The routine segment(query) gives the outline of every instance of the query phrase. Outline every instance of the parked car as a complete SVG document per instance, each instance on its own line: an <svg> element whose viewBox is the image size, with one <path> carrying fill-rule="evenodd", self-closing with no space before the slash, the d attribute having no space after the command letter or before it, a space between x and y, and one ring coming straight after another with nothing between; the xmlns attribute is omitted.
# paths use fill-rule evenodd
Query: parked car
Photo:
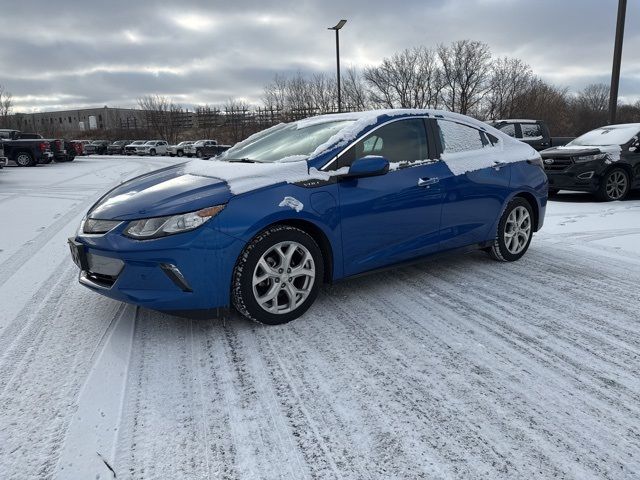
<svg viewBox="0 0 640 480"><path fill-rule="evenodd" d="M125 146L124 150L124 154L127 155L132 155L136 154L136 148L139 146L143 145L148 141L146 140L136 140Z"/></svg>
<svg viewBox="0 0 640 480"><path fill-rule="evenodd" d="M37 134L21 132L20 130L10 129L0 129L0 139L3 143L6 158L10 161L14 162L19 166L34 166L37 164L45 164L49 163L53 160L56 153L60 156L63 148L60 140L55 146L55 150L52 149L51 141L43 139L41 135Z"/></svg>
<svg viewBox="0 0 640 480"><path fill-rule="evenodd" d="M167 152L168 142L161 140L151 140L141 145L136 146L135 153L138 155L148 155L152 156L159 155L166 155Z"/></svg>
<svg viewBox="0 0 640 480"><path fill-rule="evenodd" d="M545 122L538 120L516 119L507 119L505 120L498 120L490 122L492 126L521 141L528 144L539 151L551 147L561 146L566 144L576 137L551 137L548 127Z"/></svg>
<svg viewBox="0 0 640 480"><path fill-rule="evenodd" d="M4 152L4 156L7 160L15 163L16 165L25 167L30 166L34 166L40 163L49 163L53 157L53 153L51 151L49 142L39 139L27 140L29 139L21 140L22 139L14 140L0 139Z"/></svg>
<svg viewBox="0 0 640 480"><path fill-rule="evenodd" d="M281 125L255 135L229 149L215 161L197 159L145 174L114 187L90 208L76 236L68 240L73 258L80 269L80 284L109 297L149 308L185 315L221 315L232 305L244 316L268 324L284 323L300 316L312 305L321 284L410 261L441 251L484 249L494 260L516 261L526 253L533 235L543 224L547 199L547 181L539 154L532 148L483 123L462 115L434 110L379 110L317 117Z"/></svg>
<svg viewBox="0 0 640 480"><path fill-rule="evenodd" d="M87 155L85 149L87 145L93 142L92 140L74 140L72 141L76 144L80 144L81 146L80 150L83 152L78 155ZM76 152L78 150L77 146L76 148Z"/></svg>
<svg viewBox="0 0 640 480"><path fill-rule="evenodd" d="M185 141L181 142L176 145L172 145L168 146L167 151L169 155L173 157L176 156L181 157L185 155L184 149L188 146L193 144L195 142L191 141Z"/></svg>
<svg viewBox="0 0 640 480"><path fill-rule="evenodd" d="M554 194L561 190L580 191L594 193L601 201L623 200L632 188L640 188L640 123L632 124L608 125L591 131L577 138L564 146L548 149L541 152L546 173L549 179L549 192Z"/></svg>
<svg viewBox="0 0 640 480"><path fill-rule="evenodd" d="M215 140L198 140L190 145L186 146L184 151L187 156L190 157L208 158L205 152L212 151L212 147L218 146L218 142ZM212 154L208 156L213 156Z"/></svg>
<svg viewBox="0 0 640 480"><path fill-rule="evenodd" d="M200 158L207 159L217 156L221 154L232 147L230 145L210 144L205 143L201 148L201 149L196 152L196 156Z"/></svg>
<svg viewBox="0 0 640 480"><path fill-rule="evenodd" d="M76 156L80 156L84 155L84 144L80 141L76 140L72 140L69 142L76 153Z"/></svg>
<svg viewBox="0 0 640 480"><path fill-rule="evenodd" d="M96 154L99 155L103 155L107 154L107 149L110 141L102 140L97 140L85 145L84 149L87 155L92 155Z"/></svg>
<svg viewBox="0 0 640 480"><path fill-rule="evenodd" d="M120 155L124 154L124 150L126 146L127 145L131 143L131 140L118 140L108 145L107 149L107 153L111 155Z"/></svg>

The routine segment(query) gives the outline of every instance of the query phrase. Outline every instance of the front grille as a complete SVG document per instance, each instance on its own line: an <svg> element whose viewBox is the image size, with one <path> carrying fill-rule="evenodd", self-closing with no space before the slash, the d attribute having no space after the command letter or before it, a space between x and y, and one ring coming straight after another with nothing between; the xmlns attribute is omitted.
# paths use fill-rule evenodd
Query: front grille
<svg viewBox="0 0 640 480"><path fill-rule="evenodd" d="M545 159L543 160L544 166L545 171L550 171L557 172L566 170L570 166L574 163L571 157L565 157L561 158ZM549 159L553 161L552 163L548 163Z"/></svg>

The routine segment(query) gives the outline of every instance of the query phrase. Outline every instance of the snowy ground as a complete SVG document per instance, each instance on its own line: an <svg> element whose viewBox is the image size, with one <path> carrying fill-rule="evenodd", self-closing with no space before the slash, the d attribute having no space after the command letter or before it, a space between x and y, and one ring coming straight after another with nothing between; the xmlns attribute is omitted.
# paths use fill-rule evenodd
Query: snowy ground
<svg viewBox="0 0 640 480"><path fill-rule="evenodd" d="M190 321L127 306L100 296L80 286L65 243L90 203L119 180L177 161L169 158L83 157L72 163L0 170L0 406L0 479L109 479L115 470L118 479L397 478L533 479L538 478L639 478L640 462L640 194L625 202L598 204L586 195L564 195L549 204L546 228L535 236L529 254L516 264L498 264L479 254L441 258L325 288L314 307L301 320L279 327L260 327L235 317L232 321Z"/></svg>

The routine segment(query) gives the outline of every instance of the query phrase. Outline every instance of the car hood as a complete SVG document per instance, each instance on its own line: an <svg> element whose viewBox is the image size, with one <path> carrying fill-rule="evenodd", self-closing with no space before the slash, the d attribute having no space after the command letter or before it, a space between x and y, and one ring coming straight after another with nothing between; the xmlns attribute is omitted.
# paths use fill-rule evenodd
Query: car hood
<svg viewBox="0 0 640 480"><path fill-rule="evenodd" d="M612 150L612 146L579 146L568 146L554 147L541 151L540 153L543 159L546 158L571 157L597 154L602 153L608 153ZM620 148L614 145L614 149L620 150Z"/></svg>
<svg viewBox="0 0 640 480"><path fill-rule="evenodd" d="M231 193L226 182L218 178L190 173L185 173L183 164L179 164L134 178L121 184L110 191L104 196L90 209L88 216L92 218L115 220L130 220L183 213L225 203L230 199Z"/></svg>

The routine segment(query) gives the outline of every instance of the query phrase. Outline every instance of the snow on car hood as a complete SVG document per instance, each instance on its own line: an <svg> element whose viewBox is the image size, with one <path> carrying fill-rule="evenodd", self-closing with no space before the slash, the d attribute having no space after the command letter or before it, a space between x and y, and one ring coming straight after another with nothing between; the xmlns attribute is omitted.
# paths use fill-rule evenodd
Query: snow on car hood
<svg viewBox="0 0 640 480"><path fill-rule="evenodd" d="M292 183L310 180L327 180L333 176L346 173L346 168L331 172L321 172L314 168L309 169L307 161L296 161L280 163L245 163L202 160L195 160L170 167L129 180L110 191L93 206L87 215L92 218L114 220L129 220L184 213L228 202L232 196L279 183Z"/></svg>
<svg viewBox="0 0 640 480"><path fill-rule="evenodd" d="M598 153L606 153L611 161L616 161L620 160L621 148L619 145L602 145L598 146L584 145L568 145L557 147L555 150L561 153L581 153L587 154L587 152ZM544 151L546 155L550 150L550 149Z"/></svg>
<svg viewBox="0 0 640 480"><path fill-rule="evenodd" d="M333 176L345 173L349 169L342 169L330 172L321 172L314 168L309 168L306 160L294 160L286 159L287 161L264 163L248 163L202 160L194 160L185 164L184 174L199 175L217 178L225 182L229 187L231 193L236 195L279 183L293 183L311 180L326 180ZM307 158L302 155L302 159Z"/></svg>

